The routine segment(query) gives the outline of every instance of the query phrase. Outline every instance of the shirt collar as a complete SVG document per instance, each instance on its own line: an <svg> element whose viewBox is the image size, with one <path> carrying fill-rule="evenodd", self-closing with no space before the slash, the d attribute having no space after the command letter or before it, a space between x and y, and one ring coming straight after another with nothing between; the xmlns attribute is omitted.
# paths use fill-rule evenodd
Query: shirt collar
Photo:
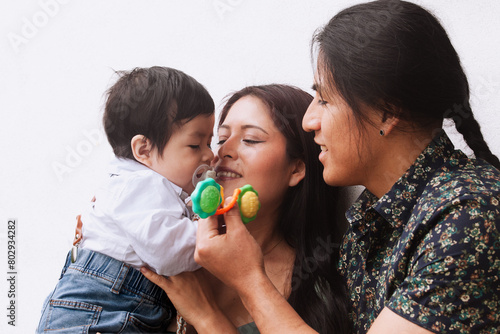
<svg viewBox="0 0 500 334"><path fill-rule="evenodd" d="M359 221L372 208L377 212L391 225L396 228L408 221L413 209L421 195L429 180L437 169L444 164L444 162L450 158L454 151L454 146L443 129L423 151L418 157L414 163L386 194L379 199L366 189L348 211L346 215L350 222Z"/></svg>
<svg viewBox="0 0 500 334"><path fill-rule="evenodd" d="M365 189L358 198L348 210L346 213L346 217L348 221L352 226L357 225L357 229L362 233L368 232L369 225L362 223L366 220L363 219L368 211L371 210L378 200L378 198L369 191Z"/></svg>

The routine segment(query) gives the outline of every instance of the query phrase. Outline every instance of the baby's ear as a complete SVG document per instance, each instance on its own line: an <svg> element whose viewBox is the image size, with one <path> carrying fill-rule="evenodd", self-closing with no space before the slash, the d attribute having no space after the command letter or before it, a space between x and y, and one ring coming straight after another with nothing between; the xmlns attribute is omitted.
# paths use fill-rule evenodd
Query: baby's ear
<svg viewBox="0 0 500 334"><path fill-rule="evenodd" d="M152 163L153 153L153 147L151 142L148 138L143 135L135 135L131 140L131 148L135 159L139 162L151 168Z"/></svg>

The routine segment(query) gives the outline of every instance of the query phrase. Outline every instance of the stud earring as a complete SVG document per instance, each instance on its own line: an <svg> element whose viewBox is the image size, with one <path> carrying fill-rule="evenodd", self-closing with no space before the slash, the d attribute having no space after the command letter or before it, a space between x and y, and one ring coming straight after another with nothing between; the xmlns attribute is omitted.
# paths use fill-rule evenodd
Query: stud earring
<svg viewBox="0 0 500 334"><path fill-rule="evenodd" d="M379 132L381 136L384 136L385 134L384 130L380 130L380 132Z"/></svg>

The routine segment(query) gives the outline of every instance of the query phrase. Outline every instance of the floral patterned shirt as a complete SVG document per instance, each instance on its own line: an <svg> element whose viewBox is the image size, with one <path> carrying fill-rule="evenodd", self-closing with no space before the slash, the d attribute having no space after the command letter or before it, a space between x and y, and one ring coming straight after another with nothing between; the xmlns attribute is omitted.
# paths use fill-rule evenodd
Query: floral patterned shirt
<svg viewBox="0 0 500 334"><path fill-rule="evenodd" d="M438 333L500 333L500 208L500 171L482 160L469 159L460 151L456 151L443 130L421 154L412 166L398 181L389 192L379 199L366 189L346 214L350 226L344 238L341 250L340 270L346 281L352 306L351 316L356 333L366 333L382 309L386 307L408 320L430 331Z"/></svg>

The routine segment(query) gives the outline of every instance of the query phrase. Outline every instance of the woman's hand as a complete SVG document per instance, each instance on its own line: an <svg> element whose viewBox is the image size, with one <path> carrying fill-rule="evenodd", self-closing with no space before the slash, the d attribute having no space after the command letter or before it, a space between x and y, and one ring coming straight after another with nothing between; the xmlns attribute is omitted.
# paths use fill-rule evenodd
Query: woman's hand
<svg viewBox="0 0 500 334"><path fill-rule="evenodd" d="M223 282L237 291L245 307L249 312L261 333L316 333L300 317L271 282L265 273L262 250L242 222L237 208L234 208L224 215L226 227L226 234L220 234L217 218L213 216L199 221L195 254L195 261L209 271Z"/></svg>
<svg viewBox="0 0 500 334"><path fill-rule="evenodd" d="M198 333L209 332L218 332L237 333L236 329L228 319L222 313L214 301L212 292L205 279L203 270L198 270L194 272L185 272L168 278L157 274L144 267L140 269L144 276L164 290L167 294L177 310L188 323L194 326Z"/></svg>
<svg viewBox="0 0 500 334"><path fill-rule="evenodd" d="M239 292L244 291L261 280L266 276L264 269L263 255L260 247L242 222L236 205L224 215L226 227L226 234L221 234L219 229L218 216L213 216L199 221L198 226L196 247L195 254L195 261L210 272L224 283Z"/></svg>

